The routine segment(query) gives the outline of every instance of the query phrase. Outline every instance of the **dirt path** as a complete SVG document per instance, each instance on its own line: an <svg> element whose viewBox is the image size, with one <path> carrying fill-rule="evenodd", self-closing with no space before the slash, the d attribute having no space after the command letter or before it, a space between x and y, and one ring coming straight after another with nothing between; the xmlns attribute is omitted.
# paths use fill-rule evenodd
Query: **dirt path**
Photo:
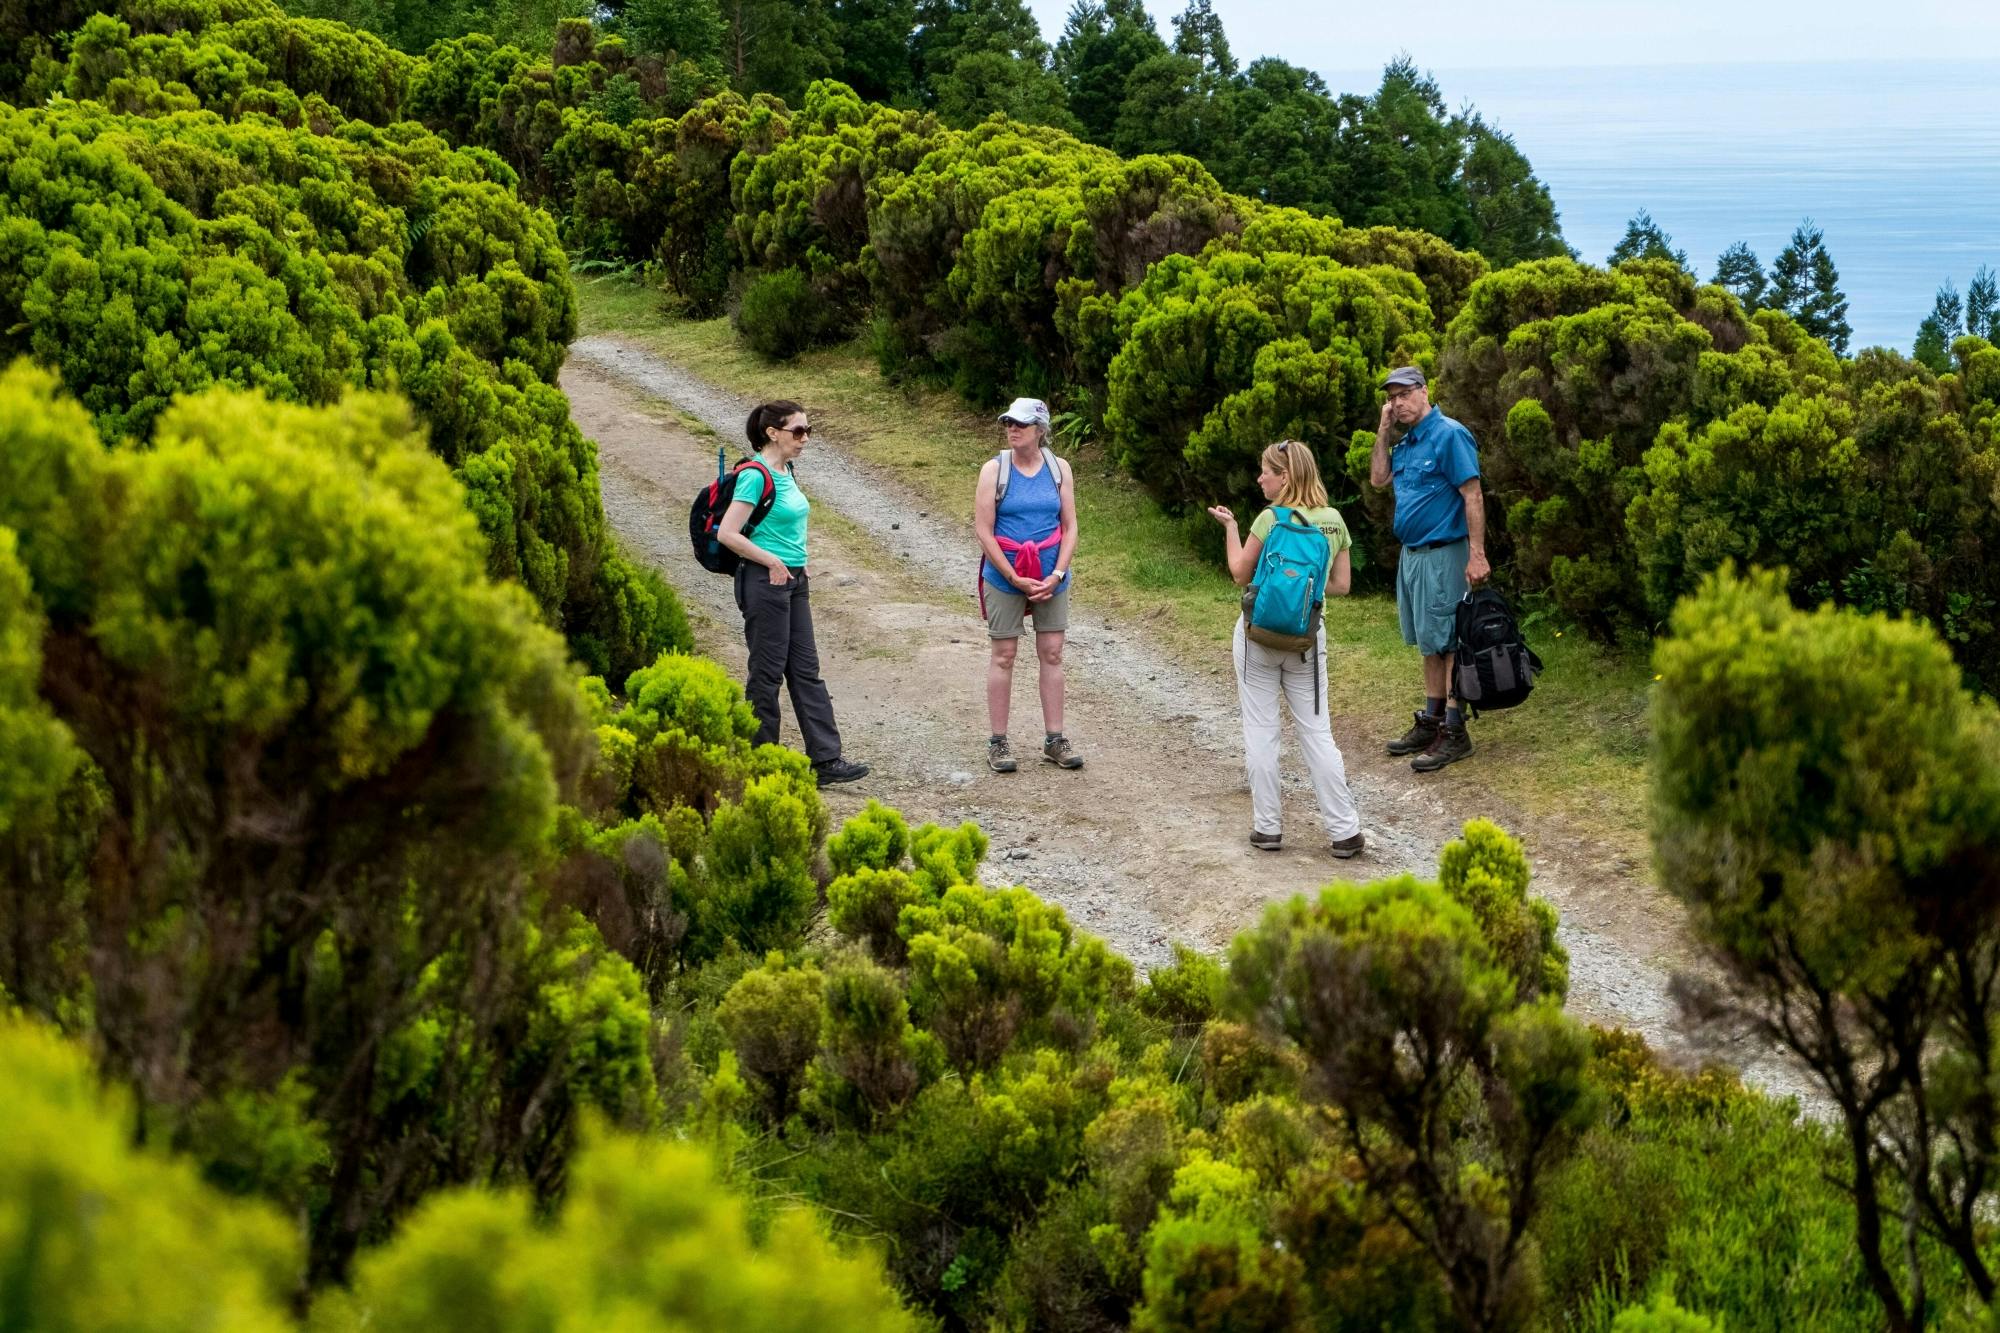
<svg viewBox="0 0 2000 1333"><path fill-rule="evenodd" d="M1335 725L1370 846L1363 858L1342 864L1328 856L1299 760L1286 740L1285 849L1273 855L1248 847L1249 801L1229 662L1169 661L1137 626L1108 623L1089 602L1087 532L1067 649L1067 731L1088 761L1082 770L1062 773L1027 752L1019 774L995 776L984 768L986 640L974 600L974 545L957 523L930 516L923 500L843 454L839 440L814 437L797 469L813 502L814 621L848 756L873 765L871 778L828 794L836 821L875 796L915 821L977 821L992 839L986 878L1030 886L1143 967L1166 960L1173 939L1216 952L1271 903L1340 879L1435 874L1438 851L1470 817L1489 817L1524 840L1538 891L1558 907L1571 964L1570 1011L1586 1020L1634 1028L1677 1059L1723 1058L1775 1093L1806 1093L1797 1072L1765 1052L1706 1050L1680 1021L1667 991L1669 972L1689 957L1678 908L1629 864L1607 864L1586 845L1508 801L1504 775L1471 762L1425 780L1379 750L1384 710L1331 689ZM660 569L684 596L700 648L741 674L745 651L730 582L693 562L684 525L693 492L714 476L719 442L736 455L748 405L629 341L600 335L575 342L561 379L580 427L598 443L605 513L627 547ZM1040 730L1033 666L1025 652L1017 669L1012 734L1022 743ZM704 422L717 438L696 435L682 417Z"/></svg>

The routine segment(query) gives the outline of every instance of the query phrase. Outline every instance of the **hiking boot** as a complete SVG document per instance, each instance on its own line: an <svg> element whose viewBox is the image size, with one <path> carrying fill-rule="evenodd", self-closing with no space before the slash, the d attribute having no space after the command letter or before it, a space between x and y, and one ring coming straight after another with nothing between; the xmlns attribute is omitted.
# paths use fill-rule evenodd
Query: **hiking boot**
<svg viewBox="0 0 2000 1333"><path fill-rule="evenodd" d="M1442 723L1442 716L1417 711L1413 727L1401 737L1388 742L1386 748L1389 755L1398 757L1427 751L1435 740Z"/></svg>
<svg viewBox="0 0 2000 1333"><path fill-rule="evenodd" d="M1275 851L1280 849L1282 837L1281 833L1264 833L1254 830L1249 834L1249 842L1252 847L1260 850Z"/></svg>
<svg viewBox="0 0 2000 1333"><path fill-rule="evenodd" d="M869 766L839 758L815 766L816 785L821 787L852 782L866 776L870 771Z"/></svg>
<svg viewBox="0 0 2000 1333"><path fill-rule="evenodd" d="M1069 740L1059 733L1046 741L1043 752L1044 760L1064 769L1076 769L1082 767L1084 762L1083 757L1076 754Z"/></svg>
<svg viewBox="0 0 2000 1333"><path fill-rule="evenodd" d="M1454 726L1447 724L1439 727L1436 739L1423 754L1412 760L1412 769L1418 772L1433 772L1470 755L1474 751L1464 724Z"/></svg>
<svg viewBox="0 0 2000 1333"><path fill-rule="evenodd" d="M1358 832L1346 838L1333 841L1330 846L1331 855L1338 859L1350 859L1362 853L1365 848L1365 838L1362 832Z"/></svg>
<svg viewBox="0 0 2000 1333"><path fill-rule="evenodd" d="M1011 773L1017 770L1017 762L1012 755L1007 739L1003 736L989 739L988 766L994 773Z"/></svg>

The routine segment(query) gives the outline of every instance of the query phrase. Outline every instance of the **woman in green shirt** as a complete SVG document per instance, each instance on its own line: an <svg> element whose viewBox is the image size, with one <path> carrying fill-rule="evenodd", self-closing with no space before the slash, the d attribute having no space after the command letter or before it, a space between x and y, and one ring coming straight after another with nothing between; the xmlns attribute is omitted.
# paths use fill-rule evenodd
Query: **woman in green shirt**
<svg viewBox="0 0 2000 1333"><path fill-rule="evenodd" d="M1252 846L1277 851L1281 844L1279 769L1280 696L1290 705L1296 742L1305 756L1318 807L1335 857L1345 859L1360 854L1365 844L1356 807L1346 780L1343 759L1330 733L1326 691L1313 678L1325 660L1324 623L1317 627L1318 650L1311 654L1280 651L1248 639L1240 616L1233 639L1253 811ZM1264 450L1257 482L1268 502L1296 510L1327 535L1329 550L1326 596L1345 595L1351 586L1350 536L1339 512L1330 506L1311 447L1297 441L1281 441ZM1224 528L1228 566L1237 585L1249 585L1276 517L1268 507L1259 514L1246 541L1239 533L1235 516L1225 505L1207 510Z"/></svg>
<svg viewBox="0 0 2000 1333"><path fill-rule="evenodd" d="M810 612L806 549L810 506L791 469L813 434L804 408L792 401L778 401L757 406L746 421L746 436L774 483L774 504L751 536L742 531L765 486L765 476L755 468L741 468L718 530L719 540L740 558L735 575L735 600L744 617L748 659L745 694L759 721L755 743L778 743L780 726L779 683L788 685L795 718L820 786L854 781L868 774L868 766L845 760L828 690L821 675Z"/></svg>

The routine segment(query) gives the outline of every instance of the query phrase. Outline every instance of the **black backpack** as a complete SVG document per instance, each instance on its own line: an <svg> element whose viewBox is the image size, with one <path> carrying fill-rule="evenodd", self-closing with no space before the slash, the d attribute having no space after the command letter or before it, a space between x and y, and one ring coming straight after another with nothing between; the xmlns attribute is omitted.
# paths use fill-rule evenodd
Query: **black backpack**
<svg viewBox="0 0 2000 1333"><path fill-rule="evenodd" d="M718 448L718 478L696 494L690 509L689 525L695 558L703 568L716 573L733 574L740 563L739 556L719 541L719 524L733 498L738 474L744 469L754 469L763 475L765 483L763 490L742 530L747 538L768 514L775 501L775 481L768 467L759 460L751 458L740 461L733 468L728 465L726 450Z"/></svg>
<svg viewBox="0 0 2000 1333"><path fill-rule="evenodd" d="M1456 648L1453 669L1453 688L1460 703L1472 712L1512 708L1528 698L1536 675L1544 668L1540 658L1525 644L1507 602L1497 590L1482 586L1467 591L1456 608Z"/></svg>

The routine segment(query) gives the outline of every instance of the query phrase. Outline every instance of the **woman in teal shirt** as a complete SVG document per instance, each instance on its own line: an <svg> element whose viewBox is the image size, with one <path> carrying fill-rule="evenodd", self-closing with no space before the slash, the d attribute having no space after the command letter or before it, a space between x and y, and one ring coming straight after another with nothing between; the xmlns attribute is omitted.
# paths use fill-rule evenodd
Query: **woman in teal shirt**
<svg viewBox="0 0 2000 1333"><path fill-rule="evenodd" d="M762 493L766 478L755 467L739 470L732 498L719 526L719 540L740 558L735 575L735 600L744 617L748 662L745 694L758 719L757 745L779 741L779 683L787 684L796 720L820 786L854 781L868 774L868 766L845 760L828 690L821 675L810 611L807 548L810 503L793 477L792 466L813 434L805 410L793 401L778 401L757 406L746 421L746 436L775 484L773 506L751 535L742 531Z"/></svg>

